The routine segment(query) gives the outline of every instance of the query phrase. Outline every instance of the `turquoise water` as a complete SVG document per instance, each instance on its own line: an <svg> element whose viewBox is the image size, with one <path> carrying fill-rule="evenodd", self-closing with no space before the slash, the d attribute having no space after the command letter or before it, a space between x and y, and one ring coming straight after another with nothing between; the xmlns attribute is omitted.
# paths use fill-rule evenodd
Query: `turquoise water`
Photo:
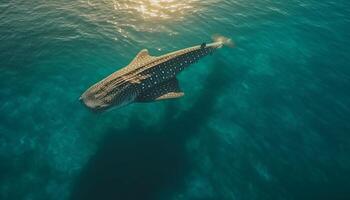
<svg viewBox="0 0 350 200"><path fill-rule="evenodd" d="M116 0L44 1L2 0L0 6L0 199L50 200L103 199L240 200L267 199L350 199L350 93L350 39L350 4L344 0L325 1L307 0L267 1L249 0L162 0L154 1ZM89 112L78 100L80 94L91 85L124 66L143 48L147 48L153 56L210 41L210 36L217 33L233 38L237 48L223 48L184 71L178 78L185 95L182 99L146 104L135 104L100 114Z"/></svg>

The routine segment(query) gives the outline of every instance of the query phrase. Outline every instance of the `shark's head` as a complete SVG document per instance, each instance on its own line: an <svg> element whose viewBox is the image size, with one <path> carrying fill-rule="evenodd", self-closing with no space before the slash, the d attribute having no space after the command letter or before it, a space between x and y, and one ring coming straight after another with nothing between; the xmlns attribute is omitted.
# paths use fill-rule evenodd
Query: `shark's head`
<svg viewBox="0 0 350 200"><path fill-rule="evenodd" d="M116 87L105 83L101 81L101 82L96 84L91 87L81 95L80 99L82 103L83 103L90 109L97 112L104 111L108 109L113 106L113 108L118 108L126 105L134 101L136 94L131 84L122 84Z"/></svg>

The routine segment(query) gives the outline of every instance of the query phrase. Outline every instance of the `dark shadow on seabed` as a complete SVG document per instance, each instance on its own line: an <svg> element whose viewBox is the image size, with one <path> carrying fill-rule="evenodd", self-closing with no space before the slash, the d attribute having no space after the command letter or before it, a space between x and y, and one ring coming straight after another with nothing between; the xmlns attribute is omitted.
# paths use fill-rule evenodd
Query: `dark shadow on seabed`
<svg viewBox="0 0 350 200"><path fill-rule="evenodd" d="M139 118L135 117L130 120L128 128L120 130L110 130L106 135L97 152L85 167L73 188L71 199L73 200L82 199L86 200L99 199L122 199L120 200L138 199L147 200L162 199L162 196L167 196L177 188L181 187L184 182L184 178L192 169L191 161L187 156L185 147L186 141L200 131L203 126L205 127L207 121L214 110L214 106L217 98L225 89L228 84L232 84L232 79L234 75L227 73L227 69L231 67L222 62L217 61L215 65L210 67L211 72L204 84L204 90L192 107L186 111L178 114L176 103L170 103L165 112L163 119L157 125L149 126L145 126Z"/></svg>

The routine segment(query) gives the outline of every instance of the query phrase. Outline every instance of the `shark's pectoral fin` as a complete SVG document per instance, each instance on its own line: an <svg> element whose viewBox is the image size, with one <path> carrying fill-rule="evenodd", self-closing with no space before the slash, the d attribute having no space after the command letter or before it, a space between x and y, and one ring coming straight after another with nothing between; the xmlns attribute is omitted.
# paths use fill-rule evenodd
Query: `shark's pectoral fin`
<svg viewBox="0 0 350 200"><path fill-rule="evenodd" d="M168 99L179 98L185 95L184 94L183 92L170 92L168 93L167 93L155 99L156 100L164 100Z"/></svg>
<svg viewBox="0 0 350 200"><path fill-rule="evenodd" d="M160 100L164 100L169 99L182 97L184 94L179 87L178 80L174 78L167 81L165 82L155 86L143 92L137 97L135 101L138 102L148 102Z"/></svg>

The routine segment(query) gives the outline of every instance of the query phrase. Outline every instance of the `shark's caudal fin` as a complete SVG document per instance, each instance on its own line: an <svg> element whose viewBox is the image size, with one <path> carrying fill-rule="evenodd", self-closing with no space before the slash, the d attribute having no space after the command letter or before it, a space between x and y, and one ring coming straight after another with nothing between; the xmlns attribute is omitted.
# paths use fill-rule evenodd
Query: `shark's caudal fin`
<svg viewBox="0 0 350 200"><path fill-rule="evenodd" d="M233 39L228 38L218 34L214 34L212 37L213 41L215 42L219 42L223 44L225 46L229 46L227 47L233 48L235 45L233 41L231 40Z"/></svg>

